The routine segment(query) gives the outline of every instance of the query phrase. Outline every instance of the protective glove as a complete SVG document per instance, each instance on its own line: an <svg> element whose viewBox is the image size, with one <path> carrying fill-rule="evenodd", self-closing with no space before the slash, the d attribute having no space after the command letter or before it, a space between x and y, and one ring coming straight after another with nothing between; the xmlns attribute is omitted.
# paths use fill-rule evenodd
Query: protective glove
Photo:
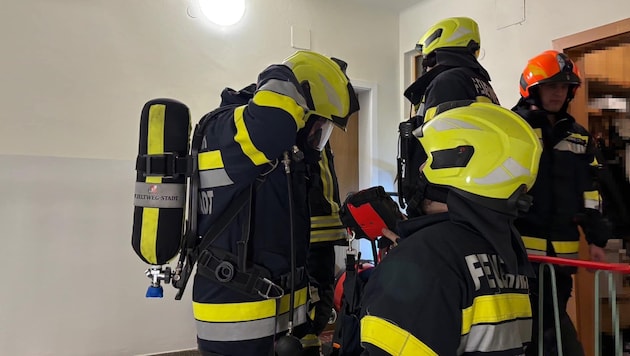
<svg viewBox="0 0 630 356"><path fill-rule="evenodd" d="M586 238L589 243L604 248L607 242L612 236L612 225L608 219L602 216L598 210L586 208L580 213L576 215L575 220L582 228Z"/></svg>

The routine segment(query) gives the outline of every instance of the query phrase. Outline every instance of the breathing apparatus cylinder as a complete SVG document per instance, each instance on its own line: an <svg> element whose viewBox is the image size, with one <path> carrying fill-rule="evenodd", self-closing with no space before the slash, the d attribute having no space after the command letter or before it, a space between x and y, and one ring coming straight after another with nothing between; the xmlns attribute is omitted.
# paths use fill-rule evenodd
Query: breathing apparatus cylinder
<svg viewBox="0 0 630 356"><path fill-rule="evenodd" d="M184 224L185 213L187 173L189 169L188 158L191 125L188 107L182 103L171 99L153 99L145 104L141 114L138 155L136 163L136 179L134 197L134 214L132 238L132 245L135 252L144 262L153 265L146 273L152 280L151 286L147 292L147 297L162 297L160 281L170 282L170 269L160 267L176 256L180 249Z"/></svg>

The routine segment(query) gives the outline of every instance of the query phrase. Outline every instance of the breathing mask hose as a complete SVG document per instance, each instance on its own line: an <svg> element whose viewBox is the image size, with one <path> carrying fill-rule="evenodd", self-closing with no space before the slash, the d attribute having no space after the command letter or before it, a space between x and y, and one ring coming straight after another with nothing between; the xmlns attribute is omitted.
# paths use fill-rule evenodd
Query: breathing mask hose
<svg viewBox="0 0 630 356"><path fill-rule="evenodd" d="M295 290L295 275L296 263L294 235L293 208L293 201L290 162L289 153L285 151L284 154L283 161L285 168L285 172L287 175L287 186L289 214L290 238L290 262L291 274L290 281L291 279L290 309L288 334L291 336L293 329Z"/></svg>
<svg viewBox="0 0 630 356"><path fill-rule="evenodd" d="M288 329L287 334L278 339L276 343L275 350L276 355L283 356L290 356L298 354L301 352L302 348L301 341L292 335L293 331L295 291L295 268L296 263L294 235L293 208L293 199L291 177L291 167L290 169L291 159L288 151L284 152L282 162L284 166L287 179L287 186L289 214L290 240L290 266L291 270L290 281L291 287L289 313Z"/></svg>

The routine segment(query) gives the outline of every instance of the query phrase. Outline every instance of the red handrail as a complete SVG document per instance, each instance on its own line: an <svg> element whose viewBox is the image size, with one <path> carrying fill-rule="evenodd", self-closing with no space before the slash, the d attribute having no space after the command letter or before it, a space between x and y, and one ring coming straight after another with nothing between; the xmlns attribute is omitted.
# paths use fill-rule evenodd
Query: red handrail
<svg viewBox="0 0 630 356"><path fill-rule="evenodd" d="M547 256L535 255L528 255L528 257L531 262L544 263L567 266L580 267L591 269L605 270L619 272L625 274L630 274L630 264L614 263L596 262L592 261L578 260L563 258Z"/></svg>

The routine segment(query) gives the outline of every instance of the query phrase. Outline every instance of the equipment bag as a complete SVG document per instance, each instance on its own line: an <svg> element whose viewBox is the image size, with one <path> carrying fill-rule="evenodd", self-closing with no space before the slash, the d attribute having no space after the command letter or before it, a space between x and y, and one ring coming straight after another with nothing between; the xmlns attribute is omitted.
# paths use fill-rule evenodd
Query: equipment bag
<svg viewBox="0 0 630 356"><path fill-rule="evenodd" d="M387 194L382 186L375 186L358 192L348 196L340 210L340 217L344 226L352 229L356 234L358 238L366 238L372 241L376 240L380 236L383 228L394 230L397 222L404 218L396 202Z"/></svg>

